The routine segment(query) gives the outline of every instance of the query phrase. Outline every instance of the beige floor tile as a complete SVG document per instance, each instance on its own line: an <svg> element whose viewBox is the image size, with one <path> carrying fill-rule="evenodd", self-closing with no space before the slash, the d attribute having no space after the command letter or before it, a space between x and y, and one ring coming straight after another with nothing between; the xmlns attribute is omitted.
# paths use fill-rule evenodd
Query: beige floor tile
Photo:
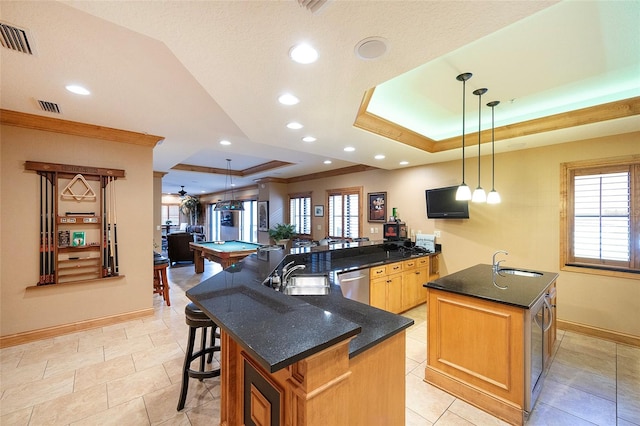
<svg viewBox="0 0 640 426"><path fill-rule="evenodd" d="M405 360L405 375L410 373L416 369L421 363L418 362L411 359L407 357Z"/></svg>
<svg viewBox="0 0 640 426"><path fill-rule="evenodd" d="M599 425L611 425L615 424L616 418L616 403L554 381L551 377L547 376L542 389L538 402L544 403L580 418Z"/></svg>
<svg viewBox="0 0 640 426"><path fill-rule="evenodd" d="M80 368L76 371L74 387L74 392L86 389L96 385L122 378L135 373L135 367L130 354L119 357L96 364Z"/></svg>
<svg viewBox="0 0 640 426"><path fill-rule="evenodd" d="M104 350L100 347L85 352L81 352L70 354L57 356L49 359L45 370L44 377L49 377L67 371L73 371L77 369L100 363L104 361Z"/></svg>
<svg viewBox="0 0 640 426"><path fill-rule="evenodd" d="M79 392L71 393L37 405L34 408L31 419L30 426L41 425L65 425L108 409L107 399L106 384L101 384Z"/></svg>
<svg viewBox="0 0 640 426"><path fill-rule="evenodd" d="M105 360L113 359L125 355L130 355L133 353L142 351L153 348L153 343L148 335L142 335L137 337L131 338L124 341L119 341L112 344L106 344L104 347L104 354Z"/></svg>
<svg viewBox="0 0 640 426"><path fill-rule="evenodd" d="M455 400L454 397L427 383L413 374L406 375L406 407L410 409L422 417L433 423L435 423Z"/></svg>
<svg viewBox="0 0 640 426"><path fill-rule="evenodd" d="M426 344L427 334L427 326L425 321L420 324L414 325L409 329L406 336Z"/></svg>
<svg viewBox="0 0 640 426"><path fill-rule="evenodd" d="M553 360L554 365L559 363L579 368L585 371L615 380L616 366L616 358L615 353L604 356L601 354L593 354L587 350L579 351L575 346L571 349L566 348L563 341Z"/></svg>
<svg viewBox="0 0 640 426"><path fill-rule="evenodd" d="M419 363L426 361L426 347L425 343L415 339L408 337L406 339L406 357L415 361Z"/></svg>
<svg viewBox="0 0 640 426"><path fill-rule="evenodd" d="M606 377L584 369L582 366L575 366L560 362L554 362L549 369L548 376L557 382L595 395L599 397L607 399L614 402L616 401L616 381L615 377Z"/></svg>
<svg viewBox="0 0 640 426"><path fill-rule="evenodd" d="M0 373L0 392L8 388L17 386L42 379L44 376L45 369L47 365L47 361L43 361L41 362L27 365L23 367L11 367L13 368L3 366Z"/></svg>
<svg viewBox="0 0 640 426"><path fill-rule="evenodd" d="M16 368L18 365L25 351L25 350L19 347L11 347L7 348L3 348L0 354L0 369L11 368ZM8 350L13 349L15 350Z"/></svg>
<svg viewBox="0 0 640 426"><path fill-rule="evenodd" d="M192 426L207 426L219 424L220 420L220 404L219 400L215 400L186 411L186 413L190 421Z"/></svg>
<svg viewBox="0 0 640 426"><path fill-rule="evenodd" d="M450 411L446 411L434 424L436 426L473 426L475 423L470 422L454 413ZM481 422L477 424L482 424Z"/></svg>
<svg viewBox="0 0 640 426"><path fill-rule="evenodd" d="M132 356L136 370L137 371L141 371L173 359L177 359L184 360L184 352L178 343L174 342L168 344L133 353Z"/></svg>
<svg viewBox="0 0 640 426"><path fill-rule="evenodd" d="M4 415L0 415L0 425L13 426L27 426L29 423L33 409L33 407L27 407L27 408L15 411L11 413Z"/></svg>
<svg viewBox="0 0 640 426"><path fill-rule="evenodd" d="M405 426L429 426L433 425L433 424L413 411L407 408L405 411Z"/></svg>
<svg viewBox="0 0 640 426"><path fill-rule="evenodd" d="M165 426L191 426L191 423L186 413L187 412L176 412L173 417L164 421L160 423L152 423L152 425Z"/></svg>
<svg viewBox="0 0 640 426"><path fill-rule="evenodd" d="M100 412L76 422L71 423L72 426L82 426L111 425L134 425L138 426L150 424L146 411L143 399L139 397Z"/></svg>
<svg viewBox="0 0 640 426"><path fill-rule="evenodd" d="M156 347L164 345L171 343L174 343L186 340L188 332L188 328L185 323L185 329L183 333L179 330L174 330L169 322L169 324L165 321L166 326L167 324L167 329L156 332L150 333L149 336Z"/></svg>
<svg viewBox="0 0 640 426"><path fill-rule="evenodd" d="M564 411L538 401L525 425L528 426L593 426L594 424L588 421L575 416Z"/></svg>
<svg viewBox="0 0 640 426"><path fill-rule="evenodd" d="M167 327L163 320L159 319L155 319L152 321L147 322L143 321L141 323L126 327L125 330L128 340L139 336L147 335L150 333L162 330L166 330Z"/></svg>
<svg viewBox="0 0 640 426"><path fill-rule="evenodd" d="M150 368L107 383L107 386L110 408L139 397L151 392L161 389L170 385L171 383L162 365L158 365Z"/></svg>
<svg viewBox="0 0 640 426"><path fill-rule="evenodd" d="M0 413L6 414L42 403L73 392L74 372L67 372L58 375L14 387L6 389L3 393L0 402Z"/></svg>
<svg viewBox="0 0 640 426"><path fill-rule="evenodd" d="M567 331L564 334L562 341L562 348L569 349L578 352L586 352L593 356L599 356L604 357L615 356L616 352L616 343L609 341L585 335Z"/></svg>
<svg viewBox="0 0 640 426"><path fill-rule="evenodd" d="M145 395L144 400L151 423L161 423L175 416L177 412L177 406L181 389L181 384L175 384ZM194 408L213 401L214 399L204 382L200 382L195 379L191 379L189 383L187 397L183 411L187 411Z"/></svg>
<svg viewBox="0 0 640 426"><path fill-rule="evenodd" d="M78 351L80 352L109 345L114 345L126 341L127 337L124 328L118 329L108 331L100 330L100 333L96 333L94 334L81 336L79 339Z"/></svg>
<svg viewBox="0 0 640 426"><path fill-rule="evenodd" d="M78 338L70 341L64 341L48 345L37 350L26 350L22 357L19 364L20 367L48 360L55 357L68 355L78 353Z"/></svg>
<svg viewBox="0 0 640 426"><path fill-rule="evenodd" d="M505 422L459 399L456 399L449 408L448 411L453 413L471 423L474 424L490 426L508 426L508 423ZM440 422L435 423L440 425Z"/></svg>

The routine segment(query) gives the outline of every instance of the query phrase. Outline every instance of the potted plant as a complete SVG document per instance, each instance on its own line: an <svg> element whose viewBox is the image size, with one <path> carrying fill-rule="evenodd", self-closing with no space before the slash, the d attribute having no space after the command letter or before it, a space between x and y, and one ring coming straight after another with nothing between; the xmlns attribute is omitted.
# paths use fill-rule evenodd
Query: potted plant
<svg viewBox="0 0 640 426"><path fill-rule="evenodd" d="M274 240L276 244L281 245L286 245L287 243L295 233L295 226L292 224L276 224L275 226L269 229L269 236Z"/></svg>
<svg viewBox="0 0 640 426"><path fill-rule="evenodd" d="M194 225L198 223L198 211L200 206L200 202L198 198L187 195L181 202L180 207L182 213L186 215L189 219L190 225Z"/></svg>

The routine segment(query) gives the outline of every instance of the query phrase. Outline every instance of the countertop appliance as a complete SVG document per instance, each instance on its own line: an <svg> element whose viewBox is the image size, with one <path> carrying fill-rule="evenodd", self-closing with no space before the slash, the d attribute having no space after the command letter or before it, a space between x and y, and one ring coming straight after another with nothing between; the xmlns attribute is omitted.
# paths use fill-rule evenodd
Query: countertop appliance
<svg viewBox="0 0 640 426"><path fill-rule="evenodd" d="M349 299L354 300L369 305L369 268L352 271L338 274L339 284L342 290L343 296Z"/></svg>
<svg viewBox="0 0 640 426"><path fill-rule="evenodd" d="M540 393L542 386L543 380L549 365L545 365L545 354L549 340L547 335L553 327L554 316L553 311L553 306L550 301L555 297L555 287L554 287L537 300L529 311L529 316L525 326L525 340L526 344L525 349L525 407L526 417L531 412Z"/></svg>

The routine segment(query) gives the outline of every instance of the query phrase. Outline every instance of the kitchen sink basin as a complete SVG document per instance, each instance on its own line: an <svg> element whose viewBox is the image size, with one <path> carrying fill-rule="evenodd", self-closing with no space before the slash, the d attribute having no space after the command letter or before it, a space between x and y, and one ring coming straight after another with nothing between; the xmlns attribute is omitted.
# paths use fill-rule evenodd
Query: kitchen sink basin
<svg viewBox="0 0 640 426"><path fill-rule="evenodd" d="M543 275L543 274L536 272L517 269L505 268L507 269L501 269L497 272L501 275L505 274L506 275L513 275L525 277L539 277Z"/></svg>
<svg viewBox="0 0 640 426"><path fill-rule="evenodd" d="M303 275L296 275L289 277L287 285L284 290L284 294L293 295L327 295L330 291L330 283L327 275L320 275L307 274Z"/></svg>

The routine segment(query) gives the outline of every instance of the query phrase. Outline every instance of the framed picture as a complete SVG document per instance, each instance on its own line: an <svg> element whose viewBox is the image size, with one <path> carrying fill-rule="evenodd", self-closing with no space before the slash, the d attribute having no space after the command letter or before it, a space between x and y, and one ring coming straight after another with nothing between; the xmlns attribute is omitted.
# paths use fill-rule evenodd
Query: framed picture
<svg viewBox="0 0 640 426"><path fill-rule="evenodd" d="M324 206L322 205L315 205L314 208L314 216L316 217L320 217L324 216Z"/></svg>
<svg viewBox="0 0 640 426"><path fill-rule="evenodd" d="M233 213L229 211L222 211L220 217L220 225L223 226L232 227L234 226Z"/></svg>
<svg viewBox="0 0 640 426"><path fill-rule="evenodd" d="M387 208L386 204L387 200L387 192L378 192L376 193L368 193L368 222L385 222L387 213Z"/></svg>
<svg viewBox="0 0 640 426"><path fill-rule="evenodd" d="M258 231L268 231L269 227L268 201L258 201L257 205L258 213Z"/></svg>

